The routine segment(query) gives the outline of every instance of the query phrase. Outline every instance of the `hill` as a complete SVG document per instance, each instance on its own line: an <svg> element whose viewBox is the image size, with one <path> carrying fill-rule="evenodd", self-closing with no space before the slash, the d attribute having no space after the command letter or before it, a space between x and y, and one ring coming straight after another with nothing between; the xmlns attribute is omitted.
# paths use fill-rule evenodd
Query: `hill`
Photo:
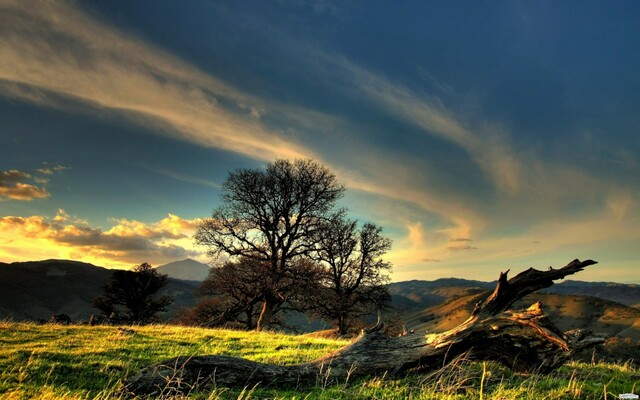
<svg viewBox="0 0 640 400"><path fill-rule="evenodd" d="M100 294L103 285L107 283L111 275L111 270L87 263L65 260L46 260L29 262L0 263L0 319L10 318L14 320L47 320L53 314L67 313L73 320L87 320L91 314L97 313L96 309L92 308L91 301ZM176 298L164 317L169 317L180 308L195 304L193 293L198 283L171 279L169 284L160 292Z"/></svg>
<svg viewBox="0 0 640 400"><path fill-rule="evenodd" d="M182 280L203 282L208 275L211 268L209 265L201 263L192 259L181 260L159 266L155 269L162 274L165 274L172 278Z"/></svg>
<svg viewBox="0 0 640 400"><path fill-rule="evenodd" d="M432 281L415 280L392 283L388 284L388 290L392 297L392 304L400 313L435 306L449 301L455 298L470 295L492 289L495 285L495 282L487 282L454 278L444 278Z"/></svg>
<svg viewBox="0 0 640 400"><path fill-rule="evenodd" d="M407 311L412 309L429 307L444 303L451 299L476 293L485 290L491 290L496 286L496 281L490 282L452 278L445 278L432 281L413 280L388 284L388 287L393 299L394 306L401 311ZM596 297L634 307L640 306L640 285L632 284L624 284L605 282L586 282L566 280L541 291L541 293L551 293L569 295L579 295Z"/></svg>
<svg viewBox="0 0 640 400"><path fill-rule="evenodd" d="M9 264L0 263L0 319L11 318L17 321L47 319L53 314L66 313L74 320L85 320L97 311L91 307L91 303L111 276L111 270L90 264L66 260L47 260ZM640 330L639 310L625 308L623 304L582 296L575 297L569 293L582 293L597 294L615 301L620 300L629 305L640 304L640 287L636 285L566 281L544 291L553 293L540 293L543 303L551 316L561 328L592 327L598 331L629 337L638 337ZM417 280L388 284L394 305L400 317L411 328L435 330L443 330L465 320L473 305L495 286L495 282L486 282L452 278L421 282ZM171 278L170 283L163 291L176 299L163 318L168 319L180 308L193 306L196 300L192 293L199 284L198 280L182 280ZM159 272L174 276L182 272L191 278L202 277L205 270L208 274L209 266L191 260L185 260L158 267ZM326 327L326 323L314 320L309 321L304 314L289 313L285 318L285 322L299 331L306 332ZM531 303L536 300L526 299Z"/></svg>
<svg viewBox="0 0 640 400"><path fill-rule="evenodd" d="M636 307L640 306L640 285L634 284L624 284L608 282L587 282L567 280L544 290L541 292L548 293L567 294L591 296L613 301L619 303L629 306Z"/></svg>
<svg viewBox="0 0 640 400"><path fill-rule="evenodd" d="M579 328L585 328L599 333L640 339L640 310L618 303L598 298L587 296L565 295L546 293L537 293L527 296L513 305L513 308L525 308L537 301L541 301L544 309L551 320L563 331ZM403 315L408 329L414 329L418 332L430 331L437 332L448 330L458 325L468 318L475 304L488 296L489 291L479 291L474 293L453 298L443 304L423 309L410 311Z"/></svg>

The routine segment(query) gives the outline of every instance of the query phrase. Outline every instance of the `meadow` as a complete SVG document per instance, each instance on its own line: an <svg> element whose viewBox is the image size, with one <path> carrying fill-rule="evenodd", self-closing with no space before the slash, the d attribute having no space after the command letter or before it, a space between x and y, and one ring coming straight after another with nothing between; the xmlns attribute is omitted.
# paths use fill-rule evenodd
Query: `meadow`
<svg viewBox="0 0 640 400"><path fill-rule="evenodd" d="M243 357L262 362L289 364L313 359L348 344L349 340L339 340L303 335L196 328L157 325L129 327L136 333L111 326L41 325L0 321L0 399L128 399L120 382L126 375L152 363L180 355L223 354ZM616 399L620 393L640 392L640 371L631 363L595 363L571 362L550 375L530 374L516 374L500 365L459 359L435 373L410 375L401 379L382 377L352 380L330 385L320 379L311 387L277 389L259 385L242 389L216 388L205 391L195 390L180 398L209 399L525 399Z"/></svg>

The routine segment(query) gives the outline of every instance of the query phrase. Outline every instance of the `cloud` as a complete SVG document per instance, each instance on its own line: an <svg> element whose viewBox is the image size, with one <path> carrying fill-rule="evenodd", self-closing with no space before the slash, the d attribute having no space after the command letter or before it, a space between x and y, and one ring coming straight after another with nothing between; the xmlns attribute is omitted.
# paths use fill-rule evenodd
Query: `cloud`
<svg viewBox="0 0 640 400"><path fill-rule="evenodd" d="M448 246L447 248L452 251L460 251L475 250L479 249L477 247L468 245L450 245L452 246Z"/></svg>
<svg viewBox="0 0 640 400"><path fill-rule="evenodd" d="M149 170L168 177L175 179L179 181L190 183L196 185L218 189L221 189L221 184L208 180L192 176L181 174L164 168L144 166L143 167Z"/></svg>
<svg viewBox="0 0 640 400"><path fill-rule="evenodd" d="M292 129L299 126L302 131L317 130L319 126L344 128L341 119L293 105L284 105L273 101L265 102L239 90L207 74L148 43L126 35L88 16L70 2L48 3L46 7L29 7L18 1L6 1L0 23L0 57L7 67L0 70L0 77L8 86L7 95L20 97L33 103L53 107L65 107L56 95L93 105L96 110L106 109L123 113L133 120L177 138L246 155L259 160L272 161L276 158L313 157L321 161L323 157L298 142L299 131L285 134L265 128L260 120L266 115ZM395 161L377 158L377 166L367 178L355 171L368 171L370 160L365 160L363 166L351 161L349 166L331 165L332 169L346 171L337 175L351 188L413 202L428 210L447 216L455 215L454 225L468 226L478 220L477 214L456 202L415 186L413 181L400 182L394 168ZM212 186L207 182L166 171L157 171L185 181Z"/></svg>
<svg viewBox="0 0 640 400"><path fill-rule="evenodd" d="M15 183L27 179L31 178L31 175L25 172L19 171L14 169L10 170L4 171L0 173L0 184L6 184Z"/></svg>
<svg viewBox="0 0 640 400"><path fill-rule="evenodd" d="M172 261L181 258L201 256L200 252L193 247L191 238L196 226L196 220L185 220L174 214L169 214L164 218L154 223L146 224L139 221L122 219L114 220L117 224L106 230L92 226L77 217L70 216L61 208L53 219L43 216L32 216L28 217L8 216L0 218L0 242L5 238L4 253L13 255L12 259L30 249L35 254L47 252L46 257L66 257L119 267L147 261L156 264Z"/></svg>
<svg viewBox="0 0 640 400"><path fill-rule="evenodd" d="M54 216L53 221L57 223L61 223L67 221L69 218L69 216L64 209L59 209L58 210L55 217Z"/></svg>
<svg viewBox="0 0 640 400"><path fill-rule="evenodd" d="M0 81L4 81L7 95L22 98L40 105L55 107L65 107L59 96L89 104L97 110L104 109L120 112L139 123L161 129L165 134L205 146L224 149L262 160L271 161L276 158L298 158L314 154L293 140L266 129L259 123L259 117L269 111L261 101L236 89L165 52L145 42L126 35L80 11L76 4L69 2L49 2L35 8L20 1L3 1L0 17L0 57L4 66L0 70Z"/></svg>
<svg viewBox="0 0 640 400"><path fill-rule="evenodd" d="M484 121L475 124L473 129L468 127L469 123L443 106L439 100L417 95L402 85L392 83L386 79L342 58L339 65L352 83L362 93L362 98L375 103L385 112L390 113L422 129L425 134L441 138L458 146L467 152L476 163L491 179L496 188L511 194L517 193L520 188L522 166L520 160L514 156L508 144L507 136L497 125Z"/></svg>
<svg viewBox="0 0 640 400"><path fill-rule="evenodd" d="M36 170L38 172L47 175L51 175L57 172L63 171L71 168L64 166L58 164L51 167L45 166L47 167L40 168ZM48 163L44 163L45 165Z"/></svg>
<svg viewBox="0 0 640 400"><path fill-rule="evenodd" d="M10 200L29 201L40 198L46 198L50 196L50 193L43 187L39 187L29 183L25 183L22 181L32 178L31 174L13 169L0 172L0 200Z"/></svg>

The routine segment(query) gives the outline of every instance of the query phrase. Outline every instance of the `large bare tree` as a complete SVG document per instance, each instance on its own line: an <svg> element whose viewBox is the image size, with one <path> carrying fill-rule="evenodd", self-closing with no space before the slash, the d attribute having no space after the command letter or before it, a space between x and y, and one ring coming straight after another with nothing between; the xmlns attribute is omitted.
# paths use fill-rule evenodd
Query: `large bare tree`
<svg viewBox="0 0 640 400"><path fill-rule="evenodd" d="M241 169L231 172L222 186L222 205L214 210L211 216L200 223L195 236L196 243L207 247L210 255L225 254L233 259L241 257L261 263L267 263L269 267L267 278L270 284L263 292L261 298L261 310L256 329L260 330L270 324L274 310L287 301L287 293L291 288L291 278L296 276L296 266L304 265L295 261L307 256L314 249L317 230L335 207L336 201L343 195L344 187L338 183L334 174L322 165L310 159L293 161L281 160L268 164L266 170L252 169Z"/></svg>

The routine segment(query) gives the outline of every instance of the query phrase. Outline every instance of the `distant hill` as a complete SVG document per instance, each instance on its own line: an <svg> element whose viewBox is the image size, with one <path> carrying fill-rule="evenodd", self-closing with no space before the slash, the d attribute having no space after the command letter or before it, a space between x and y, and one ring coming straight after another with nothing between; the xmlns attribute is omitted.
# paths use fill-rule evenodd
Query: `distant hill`
<svg viewBox="0 0 640 400"><path fill-rule="evenodd" d="M541 301L544 310L552 321L563 331L579 328L586 328L595 332L624 337L640 338L640 310L618 303L598 298L587 296L553 294L549 293L534 293L515 303L512 308L525 308L537 301ZM407 324L407 328L422 332L426 330L433 332L440 332L453 328L466 320L469 316L475 303L486 298L490 292L486 291L451 299L447 303L419 310L415 310L404 314L404 320Z"/></svg>
<svg viewBox="0 0 640 400"><path fill-rule="evenodd" d="M186 260L177 261L162 265L156 268L158 272L165 274L172 278L183 280L203 282L208 275L211 268L209 265L190 259L184 259Z"/></svg>
<svg viewBox="0 0 640 400"><path fill-rule="evenodd" d="M454 278L447 278L433 281L424 281L416 280L391 283L388 287L393 299L394 306L401 311L406 311L411 309L429 307L441 304L454 298L476 293L486 290L493 290L497 282L487 282ZM637 308L640 304L640 285L603 282L585 282L568 280L556 284L549 288L542 290L541 293L552 293L568 295L583 295L597 297Z"/></svg>
<svg viewBox="0 0 640 400"><path fill-rule="evenodd" d="M392 304L398 311L403 312L415 309L421 309L441 304L455 298L486 291L491 289L495 286L495 282L487 282L454 278L445 278L432 281L413 280L387 284L387 286L392 298Z"/></svg>
<svg viewBox="0 0 640 400"><path fill-rule="evenodd" d="M91 314L97 314L97 310L91 307L92 300L101 293L102 288L109 280L112 270L86 263L66 260L46 260L29 262L0 263L0 319L10 318L14 320L30 320L49 319L52 314L68 314L74 321L87 320ZM170 283L160 293L174 296L175 300L164 317L169 319L179 308L192 306L196 302L193 292L199 283L170 279Z"/></svg>
<svg viewBox="0 0 640 400"><path fill-rule="evenodd" d="M14 263L0 263L0 319L29 320L47 319L53 314L66 313L75 321L87 320L90 315L98 312L91 307L92 300L98 296L110 277L112 271L92 264L66 260L45 260L41 261ZM542 300L544 309L562 330L583 327L591 328L595 331L640 338L640 309L624 306L640 304L640 285L567 281L526 298L514 307L526 307L538 299ZM475 303L488 295L496 283L451 278L432 281L408 281L389 284L388 288L392 296L393 305L410 329L437 331L448 329L464 321ZM162 292L176 298L164 318L169 320L178 309L194 306L196 300L193 293L210 269L207 265L188 259L158 267L158 271L170 276L170 283ZM303 314L285 316L285 322L303 332L326 327L321 321L309 320ZM189 280L174 279L182 275ZM595 295L603 298L588 297L583 294Z"/></svg>
<svg viewBox="0 0 640 400"><path fill-rule="evenodd" d="M640 304L640 285L599 282L584 282L568 280L529 296L514 304L513 308L525 308L538 300L542 301L543 308L554 322L563 330L578 328L586 328L598 332L625 337L640 338L640 309L632 307ZM475 303L486 298L495 287L496 282L486 282L452 278L431 281L408 281L388 284L394 308L399 311L401 317L407 324L407 328L422 331L427 330L437 332L453 328L467 319Z"/></svg>
<svg viewBox="0 0 640 400"><path fill-rule="evenodd" d="M640 285L634 284L625 284L606 282L587 282L567 280L541 291L547 293L582 295L597 297L617 302L629 306L636 307L640 306Z"/></svg>

